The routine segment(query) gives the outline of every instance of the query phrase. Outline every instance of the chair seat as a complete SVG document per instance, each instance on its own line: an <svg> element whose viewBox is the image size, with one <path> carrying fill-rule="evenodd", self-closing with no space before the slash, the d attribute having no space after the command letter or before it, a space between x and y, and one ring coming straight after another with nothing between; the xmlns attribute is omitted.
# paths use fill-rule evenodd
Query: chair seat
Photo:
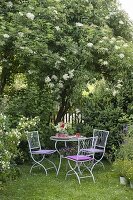
<svg viewBox="0 0 133 200"><path fill-rule="evenodd" d="M103 153L105 151L103 149L99 149L95 148L96 149L92 148L88 148L90 149L82 149L82 152L95 153L101 153L99 152Z"/></svg>
<svg viewBox="0 0 133 200"><path fill-rule="evenodd" d="M93 158L89 156L81 155L74 155L70 156L65 157L70 160L77 161L86 161L93 160Z"/></svg>
<svg viewBox="0 0 133 200"><path fill-rule="evenodd" d="M35 150L37 151L33 151L30 153L35 154L51 154L56 152L56 150Z"/></svg>

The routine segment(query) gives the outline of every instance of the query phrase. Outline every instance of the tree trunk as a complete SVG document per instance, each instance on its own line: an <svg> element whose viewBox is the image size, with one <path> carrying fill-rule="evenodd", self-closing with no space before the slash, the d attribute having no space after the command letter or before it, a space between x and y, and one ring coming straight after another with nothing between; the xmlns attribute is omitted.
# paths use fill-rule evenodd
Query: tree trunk
<svg viewBox="0 0 133 200"><path fill-rule="evenodd" d="M55 125L56 124L61 121L64 116L67 112L70 107L69 96L70 95L66 95L68 94L66 93L71 91L67 90L67 88L65 88L62 93L61 95L62 99L62 101L56 118L54 121Z"/></svg>

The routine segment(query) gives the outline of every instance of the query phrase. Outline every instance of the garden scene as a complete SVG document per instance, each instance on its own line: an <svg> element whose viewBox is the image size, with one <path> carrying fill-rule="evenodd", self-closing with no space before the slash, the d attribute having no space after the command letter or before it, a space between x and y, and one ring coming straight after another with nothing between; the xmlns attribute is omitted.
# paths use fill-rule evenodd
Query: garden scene
<svg viewBox="0 0 133 200"><path fill-rule="evenodd" d="M15 200L74 200L78 199L83 200L133 200L133 23L126 12L122 9L119 1L115 0L25 0L18 1L14 0L10 1L6 0L1 0L0 5L0 200L6 200L10 199Z"/></svg>

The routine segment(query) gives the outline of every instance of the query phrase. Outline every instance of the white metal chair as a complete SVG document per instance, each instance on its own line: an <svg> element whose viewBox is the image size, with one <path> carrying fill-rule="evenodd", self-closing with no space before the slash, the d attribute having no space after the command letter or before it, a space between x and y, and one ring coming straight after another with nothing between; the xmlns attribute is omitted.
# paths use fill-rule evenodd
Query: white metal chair
<svg viewBox="0 0 133 200"><path fill-rule="evenodd" d="M75 174L78 180L78 181L80 185L80 179L90 177L92 177L93 181L95 182L94 176L92 172L93 167L94 163L94 159L93 155L88 155L88 152L87 154L86 149L91 148L95 148L96 142L97 141L97 137L91 137L89 138L79 138L78 141L78 151L77 155L73 155L65 157L68 161L68 166L69 164L70 169L66 174L66 179L68 175L70 175ZM87 171L87 176L85 172L85 171ZM74 162L74 167L73 165ZM89 176L88 174L89 171Z"/></svg>
<svg viewBox="0 0 133 200"><path fill-rule="evenodd" d="M97 147L93 148L86 149L86 152L88 152L88 155L93 155L93 156L95 160L95 162L92 169L95 168L93 167L99 163L103 166L104 169L104 165L102 161L101 161L103 158L105 154L105 151L108 137L109 133L109 131L103 130L94 129L93 132L93 137L98 137L96 144L96 146Z"/></svg>
<svg viewBox="0 0 133 200"><path fill-rule="evenodd" d="M41 149L41 147L38 131L34 131L30 132L27 132L27 136L28 144L30 152L31 157L34 162L34 163L31 168L30 170L30 174L33 168L41 166L45 171L45 172L47 176L47 170L52 169L50 168L54 168L56 172L56 176L57 174L57 168L53 161L51 161L48 157L56 152L56 150L53 150ZM48 161L51 165L52 163L52 167L47 168L41 163L45 160Z"/></svg>

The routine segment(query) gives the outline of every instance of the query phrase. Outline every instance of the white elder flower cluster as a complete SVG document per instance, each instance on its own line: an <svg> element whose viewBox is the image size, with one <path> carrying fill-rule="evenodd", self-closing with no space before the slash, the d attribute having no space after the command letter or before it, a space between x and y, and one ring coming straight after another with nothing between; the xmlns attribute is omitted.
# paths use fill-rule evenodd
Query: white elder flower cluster
<svg viewBox="0 0 133 200"><path fill-rule="evenodd" d="M20 14L18 15L23 16L23 13L21 12L18 13Z"/></svg>
<svg viewBox="0 0 133 200"><path fill-rule="evenodd" d="M45 79L45 83L47 83L51 82L51 80L49 76L48 75Z"/></svg>
<svg viewBox="0 0 133 200"><path fill-rule="evenodd" d="M53 66L57 69L59 69L59 66L63 60L64 63L66 60L64 57L59 57L59 61L58 59L55 63L55 66Z"/></svg>
<svg viewBox="0 0 133 200"><path fill-rule="evenodd" d="M105 41L101 40L100 39L99 43L103 43Z"/></svg>
<svg viewBox="0 0 133 200"><path fill-rule="evenodd" d="M63 81L64 80L65 81L69 79L72 79L74 76L74 68L73 70L69 70L68 73L62 75L62 78L63 80L59 80L58 81L58 77L56 75L52 75L50 78L49 76L45 77L45 82L49 88L50 87L51 89L55 88L55 91L57 91L62 88L63 88L64 84L63 86ZM63 60L65 59L61 57L61 60Z"/></svg>
<svg viewBox="0 0 133 200"><path fill-rule="evenodd" d="M10 161L5 161L1 160L0 163L1 167L3 170L10 169Z"/></svg>
<svg viewBox="0 0 133 200"><path fill-rule="evenodd" d="M108 38L109 37L105 36L101 39L106 40L108 40Z"/></svg>
<svg viewBox="0 0 133 200"><path fill-rule="evenodd" d="M21 51L22 50L24 50L29 51L27 52L31 54L35 53L33 50L28 47L22 46L20 46Z"/></svg>
<svg viewBox="0 0 133 200"><path fill-rule="evenodd" d="M58 77L56 75L52 75L51 79L48 75L45 79L45 84L46 82L47 86L51 88L51 89L54 88L55 84L51 81L57 81L58 79Z"/></svg>
<svg viewBox="0 0 133 200"><path fill-rule="evenodd" d="M9 8L13 7L13 3L10 1L8 2L7 3L7 7Z"/></svg>
<svg viewBox="0 0 133 200"><path fill-rule="evenodd" d="M99 59L99 63L103 65L108 65L109 64L108 61L101 59Z"/></svg>
<svg viewBox="0 0 133 200"><path fill-rule="evenodd" d="M115 96L119 93L118 92L117 90L113 90L113 96Z"/></svg>
<svg viewBox="0 0 133 200"><path fill-rule="evenodd" d="M59 59L57 62L56 60L54 67L57 69L59 69L59 66L61 62Z"/></svg>
<svg viewBox="0 0 133 200"><path fill-rule="evenodd" d="M55 29L58 31L60 31L60 27L59 26L55 26Z"/></svg>
<svg viewBox="0 0 133 200"><path fill-rule="evenodd" d="M115 12L110 12L108 16L107 14L105 17L106 20L111 19L109 18L117 13Z"/></svg>
<svg viewBox="0 0 133 200"><path fill-rule="evenodd" d="M93 47L93 43L87 43L87 47L91 47L89 48Z"/></svg>
<svg viewBox="0 0 133 200"><path fill-rule="evenodd" d="M6 117L7 119L6 114L5 116L2 112L0 115L0 132L3 132L1 131L6 129Z"/></svg>
<svg viewBox="0 0 133 200"><path fill-rule="evenodd" d="M51 89L54 88L54 83L50 82L49 84L48 82L48 85Z"/></svg>
<svg viewBox="0 0 133 200"><path fill-rule="evenodd" d="M34 20L35 17L33 13L28 12L27 14L26 12L26 17L29 19Z"/></svg>
<svg viewBox="0 0 133 200"><path fill-rule="evenodd" d="M120 25L123 25L124 23L121 19L119 22Z"/></svg>
<svg viewBox="0 0 133 200"><path fill-rule="evenodd" d="M73 70L69 70L68 72L69 76L70 79L74 77L74 68Z"/></svg>
<svg viewBox="0 0 133 200"><path fill-rule="evenodd" d="M58 77L56 75L52 75L51 79L54 79L56 82L58 79Z"/></svg>
<svg viewBox="0 0 133 200"><path fill-rule="evenodd" d="M12 138L13 137L15 137L19 140L21 137L21 133L16 129L12 129L9 133L8 135Z"/></svg>
<svg viewBox="0 0 133 200"><path fill-rule="evenodd" d="M60 58L61 61L65 61L65 58L61 57Z"/></svg>
<svg viewBox="0 0 133 200"><path fill-rule="evenodd" d="M118 56L122 59L126 56L122 53L118 55Z"/></svg>
<svg viewBox="0 0 133 200"><path fill-rule="evenodd" d="M121 49L119 48L121 47L116 45L113 47L117 50Z"/></svg>
<svg viewBox="0 0 133 200"><path fill-rule="evenodd" d="M63 75L63 79L66 80L70 79L74 77L74 68L73 70L69 70L68 73L67 73Z"/></svg>
<svg viewBox="0 0 133 200"><path fill-rule="evenodd" d="M4 170L10 169L10 166L11 154L12 156L11 152L10 152L5 149L3 149L2 156L0 156L0 165L3 171Z"/></svg>
<svg viewBox="0 0 133 200"><path fill-rule="evenodd" d="M108 52L108 48L107 48L101 47L103 48L98 49L102 51L100 52Z"/></svg>
<svg viewBox="0 0 133 200"><path fill-rule="evenodd" d="M7 39L10 37L8 34L3 34L3 37Z"/></svg>
<svg viewBox="0 0 133 200"><path fill-rule="evenodd" d="M35 71L33 70L28 70L28 73L31 74L35 73Z"/></svg>
<svg viewBox="0 0 133 200"><path fill-rule="evenodd" d="M40 120L41 119L37 116L37 117L32 118L34 119L25 118L27 117L22 117L19 122L18 127L20 129L30 129L32 127L36 126L36 125Z"/></svg>
<svg viewBox="0 0 133 200"><path fill-rule="evenodd" d="M76 27L83 27L83 24L79 22L77 22L76 25Z"/></svg>
<svg viewBox="0 0 133 200"><path fill-rule="evenodd" d="M68 74L64 74L63 77L64 80L68 80L69 79L69 75Z"/></svg>
<svg viewBox="0 0 133 200"><path fill-rule="evenodd" d="M106 20L110 19L110 16L108 15L106 16L105 17Z"/></svg>
<svg viewBox="0 0 133 200"><path fill-rule="evenodd" d="M63 88L63 82L61 81L59 81L58 86L59 88Z"/></svg>
<svg viewBox="0 0 133 200"><path fill-rule="evenodd" d="M24 35L24 33L22 32L18 32L18 36L21 37L25 36Z"/></svg>
<svg viewBox="0 0 133 200"><path fill-rule="evenodd" d="M57 15L58 14L57 10L53 10L53 13Z"/></svg>
<svg viewBox="0 0 133 200"><path fill-rule="evenodd" d="M124 45L123 43L123 47L128 47L128 44L126 42Z"/></svg>
<svg viewBox="0 0 133 200"><path fill-rule="evenodd" d="M108 61L103 61L103 65L108 65Z"/></svg>
<svg viewBox="0 0 133 200"><path fill-rule="evenodd" d="M114 44L116 42L116 38L112 37L109 42L111 43L109 44Z"/></svg>

